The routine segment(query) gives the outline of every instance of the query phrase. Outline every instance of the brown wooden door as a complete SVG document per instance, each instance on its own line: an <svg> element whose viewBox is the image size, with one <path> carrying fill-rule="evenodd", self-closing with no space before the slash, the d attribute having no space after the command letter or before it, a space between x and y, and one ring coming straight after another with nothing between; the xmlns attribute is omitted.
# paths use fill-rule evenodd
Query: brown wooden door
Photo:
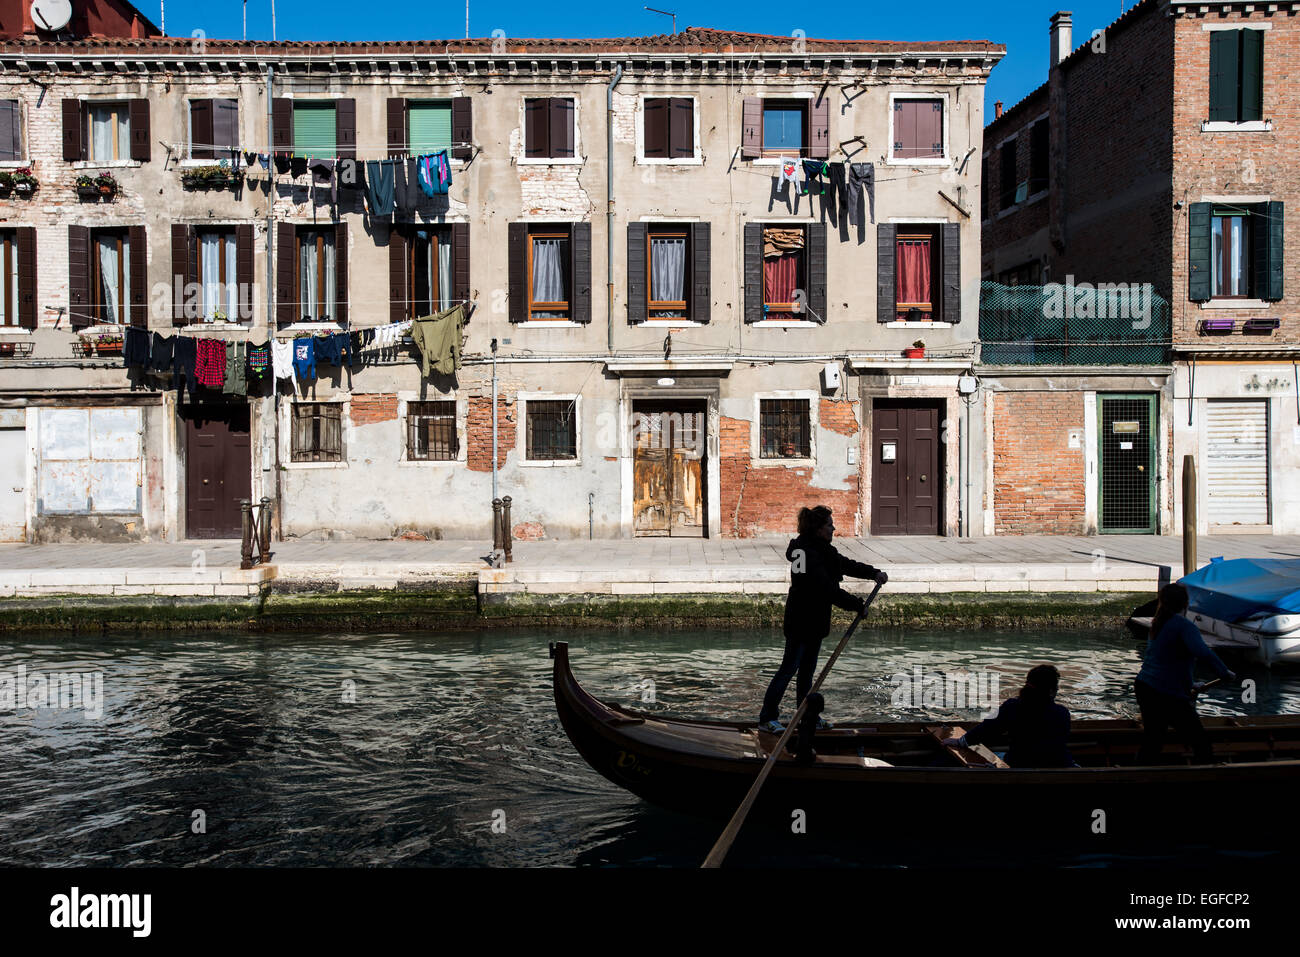
<svg viewBox="0 0 1300 957"><path fill-rule="evenodd" d="M186 420L186 529L189 538L239 538L241 534L241 501L251 497L251 455L248 405L199 410Z"/></svg>
<svg viewBox="0 0 1300 957"><path fill-rule="evenodd" d="M872 534L941 534L943 478L941 471L939 412L937 407L878 402L873 411L872 465L871 472Z"/></svg>
<svg viewBox="0 0 1300 957"><path fill-rule="evenodd" d="M703 537L705 533L704 483L706 450L705 433L705 403L701 402L634 403L633 433L634 531L637 536L666 536Z"/></svg>

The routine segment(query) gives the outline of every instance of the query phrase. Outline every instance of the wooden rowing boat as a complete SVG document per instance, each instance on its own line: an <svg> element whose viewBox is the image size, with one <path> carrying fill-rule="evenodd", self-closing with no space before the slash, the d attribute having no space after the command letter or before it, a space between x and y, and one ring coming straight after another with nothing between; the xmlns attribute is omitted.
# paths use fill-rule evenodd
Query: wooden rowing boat
<svg viewBox="0 0 1300 957"><path fill-rule="evenodd" d="M1250 832L1266 813L1269 840L1300 836L1300 828L1285 808L1289 787L1300 783L1300 715L1204 719L1219 764L1194 766L1180 742L1168 741L1159 766L1134 765L1142 726L1132 719L1074 721L1069 746L1080 768L1019 769L996 766L973 751L957 753L941 744L949 729L936 722L847 724L815 736L816 760L800 765L790 753L779 758L756 806L753 819L788 827L800 811L812 826L883 828L973 826L1015 830L1029 837L1049 830L1078 836L1147 834L1169 830L1210 836L1243 824ZM555 703L561 723L583 759L608 780L654 804L699 816L725 820L736 809L777 739L747 723L669 718L599 701L581 687L571 671L567 642L551 643Z"/></svg>

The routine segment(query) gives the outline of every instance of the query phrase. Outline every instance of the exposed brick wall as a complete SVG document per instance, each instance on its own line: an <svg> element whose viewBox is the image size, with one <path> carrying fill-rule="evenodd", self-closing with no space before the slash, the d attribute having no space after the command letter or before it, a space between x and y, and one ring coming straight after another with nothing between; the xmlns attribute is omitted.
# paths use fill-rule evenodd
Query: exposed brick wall
<svg viewBox="0 0 1300 957"><path fill-rule="evenodd" d="M855 414L854 403L849 400L840 400L821 398L819 408L819 427L841 434L851 436L856 435L859 430L859 424Z"/></svg>
<svg viewBox="0 0 1300 957"><path fill-rule="evenodd" d="M1085 480L1083 449L1069 449L1068 430L1084 428L1084 398L1082 393L1013 392L994 395L994 444L995 534L1082 534L1085 520Z"/></svg>
<svg viewBox="0 0 1300 957"><path fill-rule="evenodd" d="M490 397L471 397L468 401L467 426L467 466L471 470L489 473L492 469L492 401ZM507 405L504 394L499 394L497 407L498 423L498 448L497 465L499 469L505 464L509 451L515 447L515 424L516 404Z"/></svg>
<svg viewBox="0 0 1300 957"><path fill-rule="evenodd" d="M360 426L395 420L398 416L398 397L394 394L359 394L355 393L351 395L350 416L353 425Z"/></svg>

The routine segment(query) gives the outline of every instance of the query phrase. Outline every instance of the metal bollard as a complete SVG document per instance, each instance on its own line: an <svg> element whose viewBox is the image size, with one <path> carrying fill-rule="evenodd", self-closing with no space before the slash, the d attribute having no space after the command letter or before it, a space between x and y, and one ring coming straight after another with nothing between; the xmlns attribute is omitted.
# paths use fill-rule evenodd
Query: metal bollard
<svg viewBox="0 0 1300 957"><path fill-rule="evenodd" d="M492 502L493 512L493 552L502 551L504 548L502 533L502 500L499 498L494 498Z"/></svg>
<svg viewBox="0 0 1300 957"><path fill-rule="evenodd" d="M512 500L510 496L505 496L502 500L504 508L502 530L502 535L504 546L505 558L505 562L512 563L512 527L510 513Z"/></svg>
<svg viewBox="0 0 1300 957"><path fill-rule="evenodd" d="M262 497L261 501L260 532L260 552L259 559L261 563L268 563L271 557L270 544L271 539L272 507L271 500L267 497Z"/></svg>
<svg viewBox="0 0 1300 957"><path fill-rule="evenodd" d="M241 500L241 569L248 569L253 567L252 553L253 537L253 520L251 504L249 500Z"/></svg>

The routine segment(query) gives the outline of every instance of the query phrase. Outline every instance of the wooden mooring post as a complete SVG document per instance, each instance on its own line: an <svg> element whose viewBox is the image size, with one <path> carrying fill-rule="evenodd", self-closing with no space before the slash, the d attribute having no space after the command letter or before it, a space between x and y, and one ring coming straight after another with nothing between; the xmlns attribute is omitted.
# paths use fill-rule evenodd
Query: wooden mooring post
<svg viewBox="0 0 1300 957"><path fill-rule="evenodd" d="M1182 475L1182 525L1183 547L1183 575L1189 574L1197 569L1197 476L1194 455L1188 454L1184 456Z"/></svg>

